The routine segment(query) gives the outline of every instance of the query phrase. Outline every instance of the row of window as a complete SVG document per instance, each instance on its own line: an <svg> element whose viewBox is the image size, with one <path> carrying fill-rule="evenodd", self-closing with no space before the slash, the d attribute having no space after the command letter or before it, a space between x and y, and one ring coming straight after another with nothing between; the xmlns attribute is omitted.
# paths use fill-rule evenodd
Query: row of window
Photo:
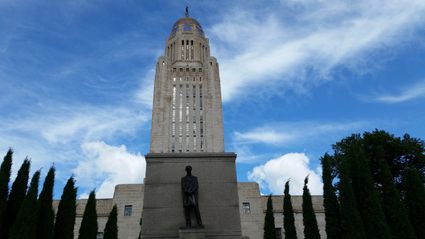
<svg viewBox="0 0 425 239"><path fill-rule="evenodd" d="M195 60L195 51L194 40L181 40L180 51L180 60ZM176 59L175 60L176 48L176 42L174 42L167 46L167 56L173 63ZM204 45L201 43L199 43L199 60L204 61L208 56L208 47Z"/></svg>
<svg viewBox="0 0 425 239"><path fill-rule="evenodd" d="M184 69L185 69L186 72L190 72L190 69L192 69L192 72L196 72L196 68L183 68L179 68L179 72L184 72ZM198 72L202 72L202 68L198 68ZM173 68L173 72L176 72L177 70L177 68Z"/></svg>
<svg viewBox="0 0 425 239"><path fill-rule="evenodd" d="M204 128L203 103L202 84L198 85L181 84L179 85L173 85L172 92L171 121L171 152L188 152L192 151L196 152L198 149L202 152L204 149ZM176 81L174 77L172 81ZM199 137L199 142L196 138Z"/></svg>

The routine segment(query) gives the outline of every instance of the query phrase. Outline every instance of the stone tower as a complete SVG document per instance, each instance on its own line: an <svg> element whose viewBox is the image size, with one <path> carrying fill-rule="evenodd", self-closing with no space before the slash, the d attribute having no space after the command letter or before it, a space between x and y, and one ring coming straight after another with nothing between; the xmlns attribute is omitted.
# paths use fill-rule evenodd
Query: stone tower
<svg viewBox="0 0 425 239"><path fill-rule="evenodd" d="M164 56L159 57L156 67L154 90L150 153L146 154L146 173L144 191L141 238L196 238L241 239L241 228L235 164L236 154L224 151L220 80L217 60L210 55L209 43L198 21L190 17L186 8L186 16L178 20L173 26L169 37L166 42ZM183 207L183 198L181 182L187 166L191 166L193 174L199 183L199 188L197 196L197 203L204 227L194 227L188 226ZM194 221L192 225L198 224Z"/></svg>
<svg viewBox="0 0 425 239"><path fill-rule="evenodd" d="M178 20L173 26L165 48L164 56L159 58L156 67L151 136L151 153L182 152L224 152L220 80L217 60L210 56L210 49L208 40L205 36L201 25L194 19L187 16Z"/></svg>

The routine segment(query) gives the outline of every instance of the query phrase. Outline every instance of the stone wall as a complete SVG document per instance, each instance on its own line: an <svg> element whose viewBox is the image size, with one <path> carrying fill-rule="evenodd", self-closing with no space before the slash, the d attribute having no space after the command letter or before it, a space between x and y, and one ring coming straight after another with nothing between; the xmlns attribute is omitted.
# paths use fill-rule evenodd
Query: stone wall
<svg viewBox="0 0 425 239"><path fill-rule="evenodd" d="M99 232L103 232L107 219L108 215L114 204L116 204L118 209L118 217L119 239L137 239L139 235L141 227L140 225L143 205L143 198L144 184L123 184L116 186L113 198L109 199L97 199L97 207ZM242 235L252 239L259 239L263 238L263 225L266 208L267 196L260 195L259 185L254 182L238 182L239 201ZM316 212L316 216L322 238L326 238L325 231L325 219L322 196L312 196L313 206ZM292 200L295 216L295 221L298 237L303 239L302 204L302 196L292 196ZM272 196L276 228L281 228L282 234L282 238L284 238L283 221L283 195ZM79 199L77 206L77 215L74 238L78 239L78 232L87 199ZM124 217L124 209L126 205L132 207L131 215ZM249 203L250 208L249 212L243 207L243 203ZM58 200L53 203L56 212Z"/></svg>

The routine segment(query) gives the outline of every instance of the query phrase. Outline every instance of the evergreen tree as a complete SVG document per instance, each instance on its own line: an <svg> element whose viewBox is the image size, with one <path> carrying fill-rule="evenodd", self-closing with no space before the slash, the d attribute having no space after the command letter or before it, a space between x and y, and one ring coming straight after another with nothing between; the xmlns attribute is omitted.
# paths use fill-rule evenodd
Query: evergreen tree
<svg viewBox="0 0 425 239"><path fill-rule="evenodd" d="M3 223L3 215L7 204L7 200L9 189L9 184L11 172L12 160L13 153L12 149L9 149L0 167L0 225L4 224Z"/></svg>
<svg viewBox="0 0 425 239"><path fill-rule="evenodd" d="M117 207L115 204L108 217L108 218L104 231L104 239L118 239L118 235L117 216Z"/></svg>
<svg viewBox="0 0 425 239"><path fill-rule="evenodd" d="M379 161L380 167L380 180L382 183L382 203L387 222L389 226L392 233L394 239L414 239L416 238L410 221L406 211L400 199L400 195L395 185L389 168L383 156L383 150L380 150L381 160Z"/></svg>
<svg viewBox="0 0 425 239"><path fill-rule="evenodd" d="M33 175L28 192L24 200L17 216L14 224L10 230L9 239L33 239L36 237L36 233L37 209L37 203L38 187L40 176L40 171L36 171Z"/></svg>
<svg viewBox="0 0 425 239"><path fill-rule="evenodd" d="M284 221L285 239L295 239L297 238L297 234L296 232L294 214L291 200L291 196L289 192L289 179L285 184L284 194L283 209Z"/></svg>
<svg viewBox="0 0 425 239"><path fill-rule="evenodd" d="M391 238L391 234L385 218L385 216L376 191L374 187L374 182L363 150L361 141L358 135L354 135L347 140L350 144L347 153L347 159L349 160L350 164L354 193L367 237L373 239Z"/></svg>
<svg viewBox="0 0 425 239"><path fill-rule="evenodd" d="M344 159L339 162L341 162L339 170L340 171L340 175L339 194L341 222L341 238L346 239L367 239L364 229L363 223L360 216L352 187L350 178L349 173L348 164L347 160Z"/></svg>
<svg viewBox="0 0 425 239"><path fill-rule="evenodd" d="M305 239L320 239L320 236L317 222L312 203L312 200L311 195L307 186L308 182L308 175L305 179L304 183L303 192L303 196L302 209L304 229L304 235Z"/></svg>
<svg viewBox="0 0 425 239"><path fill-rule="evenodd" d="M267 206L264 224L264 234L263 238L266 239L276 239L276 232L274 218L272 200L271 195L269 195L267 202Z"/></svg>
<svg viewBox="0 0 425 239"><path fill-rule="evenodd" d="M97 235L98 229L97 219L96 206L96 202L95 193L93 190L90 194L86 205L81 224L79 231L79 235L78 239L95 239Z"/></svg>
<svg viewBox="0 0 425 239"><path fill-rule="evenodd" d="M411 221L417 238L423 238L425 234L425 191L424 184L417 170L415 169L407 169L403 176L403 187L405 195L404 201Z"/></svg>
<svg viewBox="0 0 425 239"><path fill-rule="evenodd" d="M325 210L326 232L328 239L339 239L341 236L340 213L338 201L336 194L336 191L332 183L334 177L332 174L331 163L332 157L326 153L321 159L322 167L323 192L323 198L324 202L323 203Z"/></svg>
<svg viewBox="0 0 425 239"><path fill-rule="evenodd" d="M1 238L8 238L9 232L14 223L20 209L23 201L24 201L27 189L27 186L29 178L30 162L28 159L25 159L18 172L15 180L13 184L10 192L5 210L3 217L3 223L1 226Z"/></svg>
<svg viewBox="0 0 425 239"><path fill-rule="evenodd" d="M37 234L36 239L52 239L53 237L54 217L54 213L52 205L53 201L53 191L55 175L55 168L51 167L49 170L44 182L42 190L39 197L38 204L38 210L37 230Z"/></svg>
<svg viewBox="0 0 425 239"><path fill-rule="evenodd" d="M67 182L64 188L62 196L58 206L54 228L53 239L74 239L74 231L76 212L76 202L77 190L75 187L75 182L73 177L70 177Z"/></svg>

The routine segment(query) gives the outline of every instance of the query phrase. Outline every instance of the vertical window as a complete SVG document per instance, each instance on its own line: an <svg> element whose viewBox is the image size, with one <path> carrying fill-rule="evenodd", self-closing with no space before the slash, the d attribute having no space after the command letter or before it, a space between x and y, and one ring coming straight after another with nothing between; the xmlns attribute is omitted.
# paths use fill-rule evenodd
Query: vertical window
<svg viewBox="0 0 425 239"><path fill-rule="evenodd" d="M201 136L200 145L201 153L203 151L204 147L204 139L202 134Z"/></svg>
<svg viewBox="0 0 425 239"><path fill-rule="evenodd" d="M187 39L186 44L186 60L189 59L189 42Z"/></svg>
<svg viewBox="0 0 425 239"><path fill-rule="evenodd" d="M202 110L203 106L203 100L202 89L202 85L200 85L199 88L199 96L200 94L199 98L200 102L199 103L200 110Z"/></svg>
<svg viewBox="0 0 425 239"><path fill-rule="evenodd" d="M196 85L193 85L193 110L196 110Z"/></svg>
<svg viewBox="0 0 425 239"><path fill-rule="evenodd" d="M194 51L193 40L191 40L191 58L193 61L194 57Z"/></svg>
<svg viewBox="0 0 425 239"><path fill-rule="evenodd" d="M276 237L274 238L278 239L282 239L282 229L280 228L275 228L276 233Z"/></svg>
<svg viewBox="0 0 425 239"><path fill-rule="evenodd" d="M181 58L183 61L184 57L184 40L182 40L181 53Z"/></svg>
<svg viewBox="0 0 425 239"><path fill-rule="evenodd" d="M176 136L175 135L175 128L176 112L176 85L173 85L173 89L172 102L172 137ZM172 79L175 80L175 78Z"/></svg>
<svg viewBox="0 0 425 239"><path fill-rule="evenodd" d="M243 213L245 214L249 214L251 213L250 204L249 202L243 202L242 205Z"/></svg>
<svg viewBox="0 0 425 239"><path fill-rule="evenodd" d="M97 232L96 239L103 239L104 237L104 236L103 232Z"/></svg>
<svg viewBox="0 0 425 239"><path fill-rule="evenodd" d="M194 135L193 140L194 146L193 144L193 149L196 153L196 146L197 142L196 139L196 135Z"/></svg>
<svg viewBox="0 0 425 239"><path fill-rule="evenodd" d="M186 84L186 93L185 91L186 95L186 122L189 122L189 109L190 105L189 90L189 84Z"/></svg>
<svg viewBox="0 0 425 239"><path fill-rule="evenodd" d="M131 216L132 214L132 205L125 205L124 208L124 216Z"/></svg>
<svg viewBox="0 0 425 239"><path fill-rule="evenodd" d="M182 146L182 137L180 134L179 139L179 152L182 152L182 148L181 150Z"/></svg>
<svg viewBox="0 0 425 239"><path fill-rule="evenodd" d="M182 91L183 86L181 84L179 87L179 136L183 135L182 134L182 127L183 111L183 89Z"/></svg>
<svg viewBox="0 0 425 239"><path fill-rule="evenodd" d="M189 135L186 135L186 151L189 152ZM187 127L189 125L187 122Z"/></svg>

